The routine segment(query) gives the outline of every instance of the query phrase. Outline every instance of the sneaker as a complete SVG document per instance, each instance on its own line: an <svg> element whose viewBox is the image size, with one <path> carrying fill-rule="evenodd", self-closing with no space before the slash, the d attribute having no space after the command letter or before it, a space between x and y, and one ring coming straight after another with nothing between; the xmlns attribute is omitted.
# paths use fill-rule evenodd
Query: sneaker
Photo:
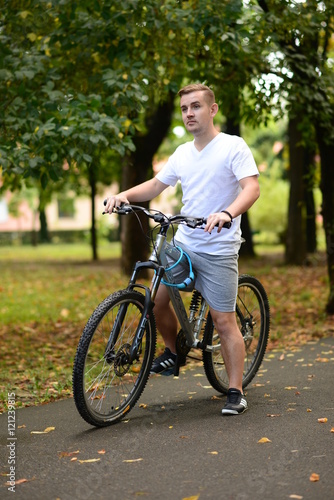
<svg viewBox="0 0 334 500"><path fill-rule="evenodd" d="M230 388L227 393L227 400L222 412L223 415L235 415L240 414L244 412L248 409L247 402L243 393L236 389Z"/></svg>
<svg viewBox="0 0 334 500"><path fill-rule="evenodd" d="M169 348L166 347L162 355L161 355L154 360L151 369L150 374L172 375L174 371L174 367L176 362L177 355L171 352Z"/></svg>

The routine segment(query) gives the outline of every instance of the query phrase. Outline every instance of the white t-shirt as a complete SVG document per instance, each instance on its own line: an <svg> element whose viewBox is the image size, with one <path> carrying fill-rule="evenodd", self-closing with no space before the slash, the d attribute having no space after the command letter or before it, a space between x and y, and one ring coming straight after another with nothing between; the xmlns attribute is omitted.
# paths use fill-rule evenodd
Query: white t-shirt
<svg viewBox="0 0 334 500"><path fill-rule="evenodd" d="M259 174L257 167L250 149L241 137L220 133L201 151L197 151L193 141L180 145L156 177L165 184L173 186L180 180L183 194L182 201L183 207L180 213L196 217L207 217L212 213L217 213L227 208L235 199L241 190L239 182L243 178ZM193 229L180 225L175 238L193 251L210 254L229 255L236 254L239 250L241 242L241 232L240 228L241 216L237 216L234 220L230 229L223 228L219 234L216 228L210 234L202 229Z"/></svg>

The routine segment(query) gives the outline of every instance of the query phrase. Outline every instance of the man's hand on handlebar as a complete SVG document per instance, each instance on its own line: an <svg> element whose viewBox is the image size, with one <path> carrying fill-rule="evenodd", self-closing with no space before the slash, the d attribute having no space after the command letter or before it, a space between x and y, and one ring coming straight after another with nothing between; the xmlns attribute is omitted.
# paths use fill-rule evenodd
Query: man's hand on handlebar
<svg viewBox="0 0 334 500"><path fill-rule="evenodd" d="M129 202L127 198L123 193L119 193L119 194L112 196L108 197L104 202L105 207L104 209L104 213L109 213L110 215L113 211L113 210L118 208L122 205L125 204L129 204Z"/></svg>
<svg viewBox="0 0 334 500"><path fill-rule="evenodd" d="M230 218L226 213L221 212L217 213L210 214L208 218L207 217L206 225L204 229L205 232L209 232L211 234L212 230L216 227L217 227L217 232L220 233L223 227L228 228L231 226L231 222Z"/></svg>

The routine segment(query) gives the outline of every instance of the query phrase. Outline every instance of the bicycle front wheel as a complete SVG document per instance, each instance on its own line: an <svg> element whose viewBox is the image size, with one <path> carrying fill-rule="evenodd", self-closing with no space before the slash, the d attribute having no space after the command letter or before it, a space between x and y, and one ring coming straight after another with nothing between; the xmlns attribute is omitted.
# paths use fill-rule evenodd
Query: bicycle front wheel
<svg viewBox="0 0 334 500"><path fill-rule="evenodd" d="M145 387L153 360L156 344L156 328L154 315L152 312L147 321L144 335L138 348L137 356L134 362L129 363L129 352L144 309L144 296L136 291L122 290L111 295L102 302L93 313L84 329L77 349L73 371L73 391L75 404L82 418L90 424L99 427L107 426L115 423L124 417L136 403Z"/></svg>
<svg viewBox="0 0 334 500"><path fill-rule="evenodd" d="M269 303L266 292L259 280L254 277L242 274L239 278L236 308L236 315L237 323L243 337L245 344L245 354L243 380L243 389L249 384L257 372L262 362L266 349L268 341L270 328L270 310ZM207 319L204 335L205 343L213 347L213 351L203 351L203 362L206 375L211 385L219 392L226 394L229 387L229 383L228 376L220 348L220 338L214 326L211 316L209 312Z"/></svg>

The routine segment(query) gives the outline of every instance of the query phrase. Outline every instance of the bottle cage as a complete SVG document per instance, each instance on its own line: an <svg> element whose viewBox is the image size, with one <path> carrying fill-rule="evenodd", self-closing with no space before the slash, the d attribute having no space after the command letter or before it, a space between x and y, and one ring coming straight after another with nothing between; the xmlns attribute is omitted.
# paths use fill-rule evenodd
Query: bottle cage
<svg viewBox="0 0 334 500"><path fill-rule="evenodd" d="M184 252L182 248L178 246L176 246L180 253L180 257L179 258L174 264L169 267L165 269L165 271L169 271L176 267L181 261L183 256L185 256L188 261L189 267L189 277L186 278L183 282L178 284L172 283L170 283L162 279L161 283L167 286L174 287L175 287L181 290L184 289L190 285L191 285L194 280L195 277L193 272L191 260L189 256L186 252Z"/></svg>

